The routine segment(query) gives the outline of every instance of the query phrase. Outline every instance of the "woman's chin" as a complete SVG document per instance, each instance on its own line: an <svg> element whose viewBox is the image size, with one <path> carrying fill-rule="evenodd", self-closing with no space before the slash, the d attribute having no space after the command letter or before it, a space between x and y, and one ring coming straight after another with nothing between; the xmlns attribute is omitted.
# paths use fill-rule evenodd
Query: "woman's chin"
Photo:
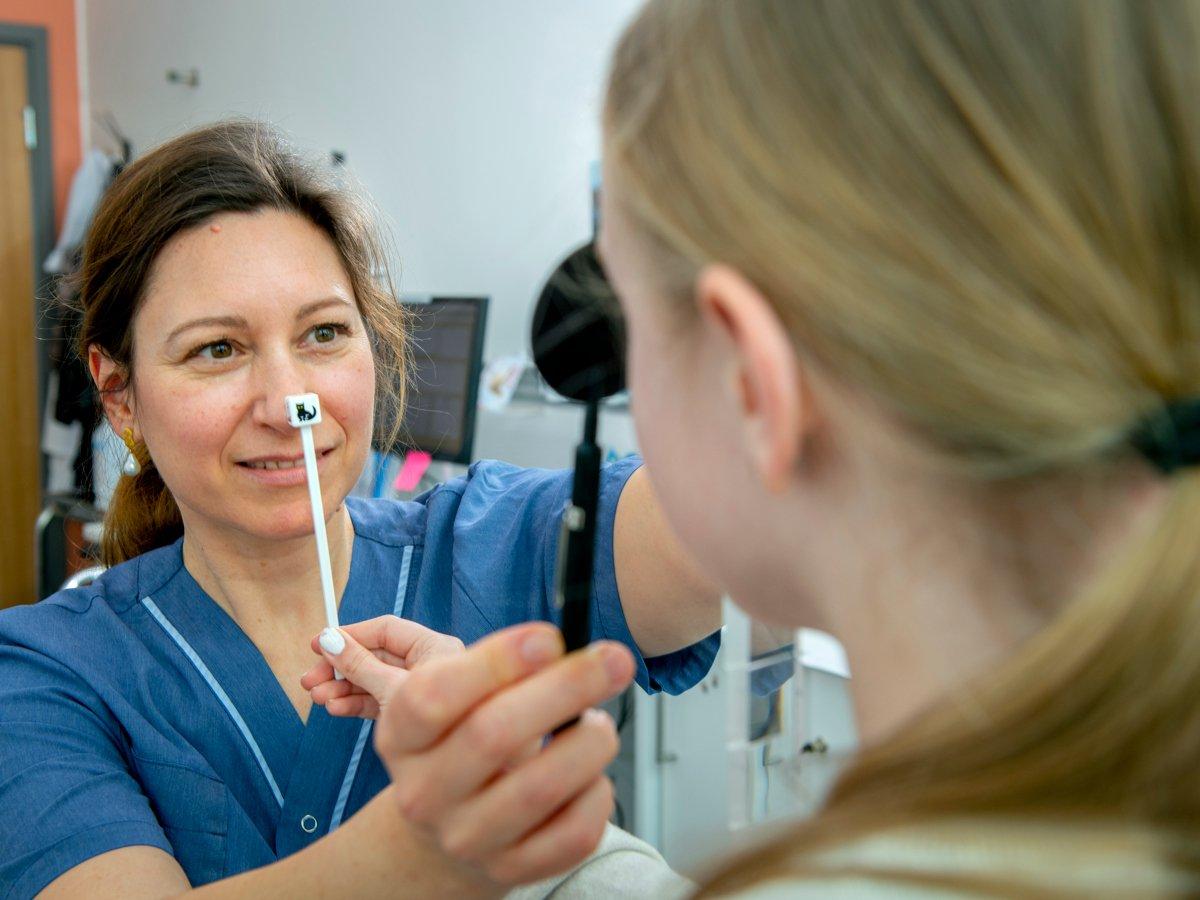
<svg viewBox="0 0 1200 900"><path fill-rule="evenodd" d="M306 505L303 511L284 510L276 514L265 517L259 514L247 530L262 540L283 542L304 538L313 539L314 531L311 509Z"/></svg>
<svg viewBox="0 0 1200 900"><path fill-rule="evenodd" d="M198 504L180 504L183 514L185 530L195 530L197 537L209 533L219 541L224 534L230 539L246 542L282 543L304 538L312 541L314 533L311 507L306 496L288 502L273 504L256 504L245 502L242 498L217 509L207 509ZM327 514L326 519L331 529L337 522L331 514ZM343 501L334 509L342 509Z"/></svg>

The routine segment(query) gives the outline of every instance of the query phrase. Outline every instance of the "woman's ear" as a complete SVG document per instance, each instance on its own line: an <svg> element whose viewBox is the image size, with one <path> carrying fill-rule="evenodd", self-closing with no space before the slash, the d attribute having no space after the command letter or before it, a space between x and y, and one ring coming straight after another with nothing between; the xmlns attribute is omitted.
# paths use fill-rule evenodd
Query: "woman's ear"
<svg viewBox="0 0 1200 900"><path fill-rule="evenodd" d="M696 301L704 321L721 335L733 356L735 396L747 450L766 490L776 493L784 491L794 477L804 437L814 425L815 410L804 384L801 366L787 330L766 297L736 269L716 263L704 268L696 278Z"/></svg>
<svg viewBox="0 0 1200 900"><path fill-rule="evenodd" d="M110 358L96 344L88 347L88 366L91 376L97 387L106 416L115 433L120 435L125 428L134 426L133 398L128 383L128 371Z"/></svg>

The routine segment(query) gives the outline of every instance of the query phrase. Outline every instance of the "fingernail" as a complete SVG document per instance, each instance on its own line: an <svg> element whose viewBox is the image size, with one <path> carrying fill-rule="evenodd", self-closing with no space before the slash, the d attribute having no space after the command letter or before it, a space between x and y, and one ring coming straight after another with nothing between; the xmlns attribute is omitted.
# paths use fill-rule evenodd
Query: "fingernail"
<svg viewBox="0 0 1200 900"><path fill-rule="evenodd" d="M584 711L582 718L590 722L598 724L608 722L613 722L612 718L605 710L594 708Z"/></svg>
<svg viewBox="0 0 1200 900"><path fill-rule="evenodd" d="M547 662L555 657L559 649L559 642L554 634L539 630L528 636L523 640L520 649L522 658L529 663L537 664Z"/></svg>
<svg viewBox="0 0 1200 900"><path fill-rule="evenodd" d="M327 626L321 633L319 637L319 644L325 651L335 656L341 653L345 648L346 644L345 639L339 630Z"/></svg>

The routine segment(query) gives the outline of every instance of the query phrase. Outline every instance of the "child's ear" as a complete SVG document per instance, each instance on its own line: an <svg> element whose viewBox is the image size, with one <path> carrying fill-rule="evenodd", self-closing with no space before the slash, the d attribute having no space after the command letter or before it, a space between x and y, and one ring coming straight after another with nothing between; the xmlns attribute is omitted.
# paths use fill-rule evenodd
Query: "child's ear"
<svg viewBox="0 0 1200 900"><path fill-rule="evenodd" d="M126 428L134 428L135 420L132 393L129 386L127 370L109 357L95 344L88 347L88 369L99 393L106 417L115 433L119 435Z"/></svg>
<svg viewBox="0 0 1200 900"><path fill-rule="evenodd" d="M744 443L752 463L767 490L778 493L786 488L794 475L804 436L811 426L814 413L805 391L801 366L787 329L770 302L748 279L732 267L716 264L703 268L696 281L696 302L705 321L729 341L735 359L734 390L743 427Z"/></svg>

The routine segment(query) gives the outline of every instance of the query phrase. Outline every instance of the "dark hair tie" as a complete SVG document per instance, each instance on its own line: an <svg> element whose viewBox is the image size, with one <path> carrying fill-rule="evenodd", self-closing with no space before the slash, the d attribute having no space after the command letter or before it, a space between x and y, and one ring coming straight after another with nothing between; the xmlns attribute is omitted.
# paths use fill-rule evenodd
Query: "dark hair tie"
<svg viewBox="0 0 1200 900"><path fill-rule="evenodd" d="M1131 437L1131 443L1145 458L1164 474L1169 475L1180 469L1200 463L1200 398L1170 402L1158 412L1145 419L1134 431Z"/></svg>

